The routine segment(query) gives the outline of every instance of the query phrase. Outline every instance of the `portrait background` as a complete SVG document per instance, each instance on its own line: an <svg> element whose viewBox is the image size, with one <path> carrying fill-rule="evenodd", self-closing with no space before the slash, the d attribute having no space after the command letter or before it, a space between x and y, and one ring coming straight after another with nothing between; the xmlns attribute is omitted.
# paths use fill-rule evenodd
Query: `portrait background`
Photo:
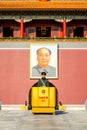
<svg viewBox="0 0 87 130"><path fill-rule="evenodd" d="M30 46L30 78L35 78L33 77L32 76L32 67L33 67L38 64L37 60L37 56L36 51L40 48L45 47L51 50L51 53L49 65L55 67L56 69L56 76L52 78L58 78L58 50L57 52L58 48L57 50L58 44L54 43L50 43L52 44L48 43L44 42L46 43L31 43Z"/></svg>

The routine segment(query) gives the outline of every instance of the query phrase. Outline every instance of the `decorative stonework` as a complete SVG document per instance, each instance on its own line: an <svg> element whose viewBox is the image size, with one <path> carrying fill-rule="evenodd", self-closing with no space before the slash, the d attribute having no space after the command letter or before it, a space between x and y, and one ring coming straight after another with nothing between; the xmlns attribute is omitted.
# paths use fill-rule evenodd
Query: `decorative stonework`
<svg viewBox="0 0 87 130"><path fill-rule="evenodd" d="M63 23L64 19L55 19L55 21ZM68 22L72 21L72 19L66 19L66 22Z"/></svg>

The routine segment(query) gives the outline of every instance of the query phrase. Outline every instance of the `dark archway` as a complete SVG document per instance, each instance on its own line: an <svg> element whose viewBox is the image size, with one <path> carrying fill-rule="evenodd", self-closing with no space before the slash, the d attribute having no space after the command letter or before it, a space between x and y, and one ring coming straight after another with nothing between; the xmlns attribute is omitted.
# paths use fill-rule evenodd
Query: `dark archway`
<svg viewBox="0 0 87 130"><path fill-rule="evenodd" d="M51 37L51 27L36 27L36 37Z"/></svg>
<svg viewBox="0 0 87 130"><path fill-rule="evenodd" d="M13 28L9 27L4 27L3 30L3 37L13 37Z"/></svg>
<svg viewBox="0 0 87 130"><path fill-rule="evenodd" d="M83 36L84 28L82 27L76 27L74 30L74 37L83 37L84 35Z"/></svg>

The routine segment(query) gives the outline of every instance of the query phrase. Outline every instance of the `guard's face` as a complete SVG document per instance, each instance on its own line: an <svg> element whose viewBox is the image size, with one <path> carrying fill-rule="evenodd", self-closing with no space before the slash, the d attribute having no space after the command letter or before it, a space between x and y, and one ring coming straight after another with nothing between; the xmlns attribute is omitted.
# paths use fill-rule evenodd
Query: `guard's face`
<svg viewBox="0 0 87 130"><path fill-rule="evenodd" d="M44 48L42 49L40 49L37 56L38 63L41 68L46 68L48 66L50 59L50 54L48 50Z"/></svg>
<svg viewBox="0 0 87 130"><path fill-rule="evenodd" d="M46 76L47 75L42 75L42 78L45 78Z"/></svg>

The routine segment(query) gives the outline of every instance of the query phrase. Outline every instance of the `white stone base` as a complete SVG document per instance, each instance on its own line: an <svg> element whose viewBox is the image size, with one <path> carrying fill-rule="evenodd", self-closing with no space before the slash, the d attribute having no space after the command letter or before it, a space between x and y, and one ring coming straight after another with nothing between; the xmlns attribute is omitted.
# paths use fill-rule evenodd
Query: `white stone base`
<svg viewBox="0 0 87 130"><path fill-rule="evenodd" d="M67 107L66 110L85 110L85 105L64 105Z"/></svg>
<svg viewBox="0 0 87 130"><path fill-rule="evenodd" d="M21 110L21 106L24 106L22 105L2 105L1 108L1 110Z"/></svg>
<svg viewBox="0 0 87 130"><path fill-rule="evenodd" d="M23 104L19 104L21 105L3 105L1 106L1 110L21 110L21 107L25 105ZM85 105L69 105L65 104L67 105L63 105L66 106L66 110L85 110Z"/></svg>

